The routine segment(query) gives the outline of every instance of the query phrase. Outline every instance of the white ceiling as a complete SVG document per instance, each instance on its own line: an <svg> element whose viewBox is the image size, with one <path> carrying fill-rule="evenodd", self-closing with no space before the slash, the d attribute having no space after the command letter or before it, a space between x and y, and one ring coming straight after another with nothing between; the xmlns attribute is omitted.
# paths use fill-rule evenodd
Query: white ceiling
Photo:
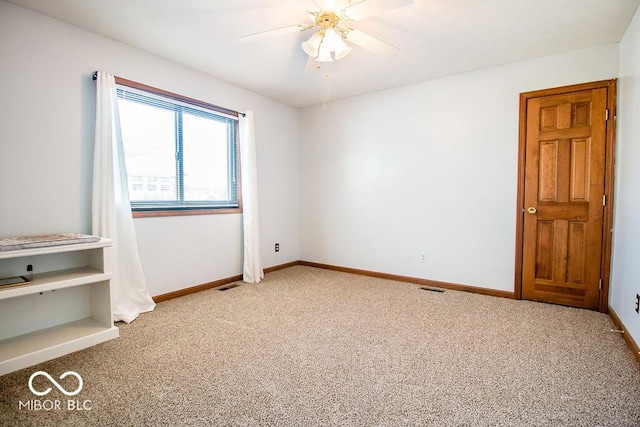
<svg viewBox="0 0 640 427"><path fill-rule="evenodd" d="M202 71L215 77L296 107L303 107L441 77L542 56L617 42L621 39L639 4L640 0L414 0L413 4L356 22L352 26L401 48L399 53L391 58L379 57L357 46L345 59L331 63L326 77L321 72L305 71L307 57L299 46L312 32L286 34L248 44L238 43L238 37L278 27L310 22L304 8L290 0L7 0L10 2L159 55ZM315 4L309 0L310 10Z"/></svg>

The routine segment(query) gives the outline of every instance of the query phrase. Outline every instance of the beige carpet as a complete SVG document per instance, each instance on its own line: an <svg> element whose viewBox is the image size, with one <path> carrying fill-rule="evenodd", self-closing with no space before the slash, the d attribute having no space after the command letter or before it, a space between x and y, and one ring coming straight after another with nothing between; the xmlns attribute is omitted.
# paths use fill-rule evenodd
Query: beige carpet
<svg viewBox="0 0 640 427"><path fill-rule="evenodd" d="M640 426L640 367L606 315L586 310L451 291L436 294L413 285L299 266L269 274L261 285L243 285L226 291L210 290L159 304L156 310L128 325L120 324L121 338L61 358L0 377L0 425L146 425L150 426L171 425L393 426L406 425L464 426ZM77 371L85 381L80 394L69 399L56 389L41 399L89 402L87 411L19 409L20 403L36 398L27 387L30 374L42 369L57 379L64 371ZM52 385L40 376L36 387L45 388ZM72 377L59 382L73 390Z"/></svg>

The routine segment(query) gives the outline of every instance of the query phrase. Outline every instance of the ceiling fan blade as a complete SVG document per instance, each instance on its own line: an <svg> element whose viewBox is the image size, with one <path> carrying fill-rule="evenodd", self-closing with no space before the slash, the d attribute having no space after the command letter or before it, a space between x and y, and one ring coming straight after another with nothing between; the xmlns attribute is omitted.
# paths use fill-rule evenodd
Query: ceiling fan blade
<svg viewBox="0 0 640 427"><path fill-rule="evenodd" d="M295 0L293 1L305 10L320 11L331 11L337 13L342 10L350 6L353 0ZM356 0L361 1L363 0Z"/></svg>
<svg viewBox="0 0 640 427"><path fill-rule="evenodd" d="M340 12L341 19L354 21L384 12L412 4L414 0L364 0L345 8Z"/></svg>
<svg viewBox="0 0 640 427"><path fill-rule="evenodd" d="M277 35L286 34L305 31L312 27L300 24L299 25L295 25L264 31L240 37L239 41L243 43L253 42L262 39Z"/></svg>
<svg viewBox="0 0 640 427"><path fill-rule="evenodd" d="M387 56L391 56L397 53L399 49L392 45L379 39L369 35L359 30L349 28L342 33L345 39L361 47L374 53Z"/></svg>
<svg viewBox="0 0 640 427"><path fill-rule="evenodd" d="M294 3L301 7L302 9L307 10L311 10L315 11L322 10L322 2L319 0L294 0Z"/></svg>

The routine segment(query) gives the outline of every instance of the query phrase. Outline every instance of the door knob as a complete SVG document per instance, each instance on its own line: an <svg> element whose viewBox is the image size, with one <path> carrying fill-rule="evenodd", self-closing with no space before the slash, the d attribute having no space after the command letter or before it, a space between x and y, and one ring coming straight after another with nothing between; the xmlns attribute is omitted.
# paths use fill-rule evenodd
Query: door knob
<svg viewBox="0 0 640 427"><path fill-rule="evenodd" d="M537 211L538 210L534 207L529 207L527 210L528 213L531 214L535 214Z"/></svg>

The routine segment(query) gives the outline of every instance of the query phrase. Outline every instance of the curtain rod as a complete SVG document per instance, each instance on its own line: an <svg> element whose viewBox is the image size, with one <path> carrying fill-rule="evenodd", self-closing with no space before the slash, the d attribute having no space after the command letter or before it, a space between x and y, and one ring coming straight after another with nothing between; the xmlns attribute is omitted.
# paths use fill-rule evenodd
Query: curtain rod
<svg viewBox="0 0 640 427"><path fill-rule="evenodd" d="M233 110L226 109L223 109L229 112L235 113L242 116L242 117L246 117L246 113L242 112L238 112ZM97 71L94 71L94 72L92 76L92 80L95 81L97 80ZM117 78L121 80L125 80L127 79L123 79L116 77ZM219 107L215 106L218 108L222 108L223 107ZM143 84L142 86L144 86Z"/></svg>

